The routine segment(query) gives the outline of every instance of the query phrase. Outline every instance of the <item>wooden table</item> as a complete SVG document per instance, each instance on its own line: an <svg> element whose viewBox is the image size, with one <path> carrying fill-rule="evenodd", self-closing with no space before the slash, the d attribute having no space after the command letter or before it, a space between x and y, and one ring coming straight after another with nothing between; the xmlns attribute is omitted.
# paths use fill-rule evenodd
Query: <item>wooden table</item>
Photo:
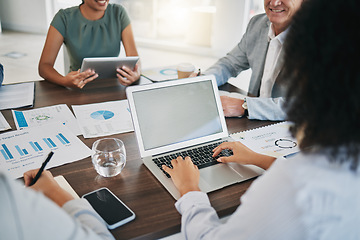
<svg viewBox="0 0 360 240"><path fill-rule="evenodd" d="M79 196L102 187L107 187L135 212L136 216L135 220L112 231L116 239L155 239L176 233L180 231L181 218L174 206L175 201L165 189L142 163L140 157L134 132L112 135L121 139L125 144L127 155L127 164L120 175L110 178L100 177L93 168L90 157L85 159L50 169L54 176L63 175ZM35 108L66 103L71 109L71 105L77 105L126 99L125 87L120 85L115 79L108 79L91 82L82 90L72 90L44 81L36 82L34 108ZM235 184L208 194L212 205L220 217L233 213L240 203L239 199L253 181L249 180L242 183ZM271 122L257 121L251 121L245 118L226 118L229 134L266 125ZM16 129L10 110L2 111L12 128ZM82 135L78 137L90 148L98 138L84 139ZM222 90L238 90L230 85L225 85Z"/></svg>

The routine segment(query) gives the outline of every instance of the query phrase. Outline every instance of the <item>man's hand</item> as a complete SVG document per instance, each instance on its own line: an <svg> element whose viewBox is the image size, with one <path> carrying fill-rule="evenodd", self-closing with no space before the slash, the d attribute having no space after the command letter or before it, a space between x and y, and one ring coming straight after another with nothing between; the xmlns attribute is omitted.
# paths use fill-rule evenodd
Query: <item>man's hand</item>
<svg viewBox="0 0 360 240"><path fill-rule="evenodd" d="M174 184L179 191L181 196L182 196L188 192L193 191L200 191L199 186L199 180L200 174L198 169L196 165L193 164L190 157L185 157L184 161L183 158L179 156L177 159L172 159L171 163L173 167L172 169L164 165L162 167L171 177Z"/></svg>
<svg viewBox="0 0 360 240"><path fill-rule="evenodd" d="M236 98L232 98L227 96L222 96L220 97L224 113L225 116L228 117L236 117L241 116L243 115L245 110L242 106L242 105L244 102L244 100Z"/></svg>

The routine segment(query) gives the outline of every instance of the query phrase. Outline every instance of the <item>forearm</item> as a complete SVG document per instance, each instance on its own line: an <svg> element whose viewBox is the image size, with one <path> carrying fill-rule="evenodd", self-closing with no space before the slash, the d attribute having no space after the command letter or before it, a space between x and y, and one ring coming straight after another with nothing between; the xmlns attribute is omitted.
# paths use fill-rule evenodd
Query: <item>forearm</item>
<svg viewBox="0 0 360 240"><path fill-rule="evenodd" d="M271 156L261 154L257 153L255 153L253 159L248 163L257 166L265 170L267 170L273 163L273 162L277 159Z"/></svg>
<svg viewBox="0 0 360 240"><path fill-rule="evenodd" d="M66 85L65 83L64 76L57 72L51 64L43 63L40 62L39 65L39 75L46 80L57 84L60 85L64 86Z"/></svg>

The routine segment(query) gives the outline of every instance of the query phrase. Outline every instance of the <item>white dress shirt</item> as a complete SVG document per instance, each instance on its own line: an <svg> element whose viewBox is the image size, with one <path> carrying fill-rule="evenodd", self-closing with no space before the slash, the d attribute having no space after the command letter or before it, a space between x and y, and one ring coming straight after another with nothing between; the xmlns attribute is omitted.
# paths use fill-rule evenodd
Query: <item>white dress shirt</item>
<svg viewBox="0 0 360 240"><path fill-rule="evenodd" d="M354 239L360 239L360 167L356 173L350 170L347 164L330 163L323 154L313 154L305 155L300 153L288 160L278 159L267 172L254 181L252 185L241 198L241 204L238 208L229 218L225 224L221 224L215 210L211 206L207 194L200 192L189 192L177 201L175 205L182 217L182 223L181 230L186 239L218 239L222 240L235 239L239 240L244 239L282 239L286 240L315 239L323 240Z"/></svg>
<svg viewBox="0 0 360 240"><path fill-rule="evenodd" d="M280 54L289 28L282 32L276 36L273 30L273 26L271 22L269 29L268 37L269 45L267 52L264 69L263 76L261 82L260 93L260 97L266 98L270 98L272 89L276 79L281 69L282 65L277 65Z"/></svg>

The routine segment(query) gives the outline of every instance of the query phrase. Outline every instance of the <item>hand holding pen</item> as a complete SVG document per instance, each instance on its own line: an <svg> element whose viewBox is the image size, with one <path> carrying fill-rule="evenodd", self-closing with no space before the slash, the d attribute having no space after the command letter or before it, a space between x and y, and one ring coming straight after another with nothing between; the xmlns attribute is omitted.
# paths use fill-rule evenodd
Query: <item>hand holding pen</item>
<svg viewBox="0 0 360 240"><path fill-rule="evenodd" d="M36 183L38 179L39 179L45 168L47 164L50 160L54 153L51 151L47 156L47 157L43 163L42 164L40 168L37 172L35 176L33 176L33 175L36 170L32 170L25 173L24 174L25 185L27 186L31 186Z"/></svg>

